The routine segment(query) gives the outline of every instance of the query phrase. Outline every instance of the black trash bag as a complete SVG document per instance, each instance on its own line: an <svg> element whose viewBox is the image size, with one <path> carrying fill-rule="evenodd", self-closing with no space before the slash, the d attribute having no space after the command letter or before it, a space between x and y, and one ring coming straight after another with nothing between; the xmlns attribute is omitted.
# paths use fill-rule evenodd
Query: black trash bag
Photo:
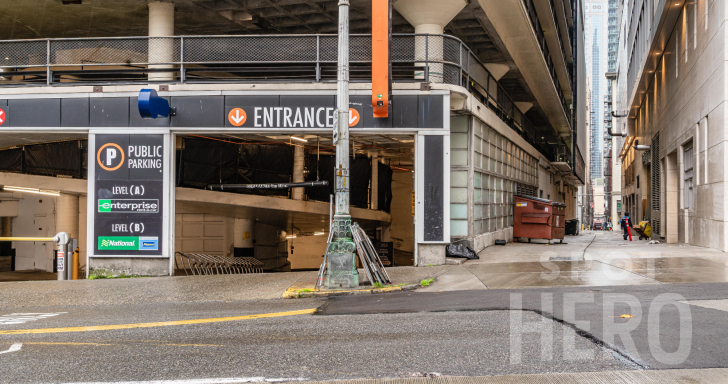
<svg viewBox="0 0 728 384"><path fill-rule="evenodd" d="M479 259L478 255L472 248L465 246L453 244L448 244L446 248L446 256L451 257L471 259Z"/></svg>

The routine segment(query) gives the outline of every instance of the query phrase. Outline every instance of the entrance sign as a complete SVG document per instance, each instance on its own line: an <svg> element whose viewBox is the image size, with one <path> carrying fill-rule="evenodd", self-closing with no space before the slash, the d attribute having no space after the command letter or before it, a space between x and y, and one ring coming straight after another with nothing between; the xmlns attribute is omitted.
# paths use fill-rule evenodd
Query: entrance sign
<svg viewBox="0 0 728 384"><path fill-rule="evenodd" d="M95 170L93 194L94 204L94 255L103 256L162 256L164 198L163 186L164 180L164 135L116 135L96 134L95 139Z"/></svg>
<svg viewBox="0 0 728 384"><path fill-rule="evenodd" d="M0 109L0 125L2 125L5 121L7 117L6 113L5 112L3 109Z"/></svg>

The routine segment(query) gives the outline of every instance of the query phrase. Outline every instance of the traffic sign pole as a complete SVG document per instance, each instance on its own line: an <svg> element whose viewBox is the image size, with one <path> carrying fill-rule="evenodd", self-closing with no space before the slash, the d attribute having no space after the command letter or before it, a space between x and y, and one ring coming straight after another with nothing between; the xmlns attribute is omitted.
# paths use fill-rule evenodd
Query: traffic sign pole
<svg viewBox="0 0 728 384"><path fill-rule="evenodd" d="M356 267L355 245L353 241L351 229L350 202L349 190L350 186L349 173L349 126L350 122L349 113L349 0L339 0L338 53L337 90L337 131L335 136L336 144L335 181L335 214L331 230L333 234L327 248L327 255L325 259L327 264L327 271L324 278L324 287L328 289L345 289L354 288L359 285L359 277Z"/></svg>

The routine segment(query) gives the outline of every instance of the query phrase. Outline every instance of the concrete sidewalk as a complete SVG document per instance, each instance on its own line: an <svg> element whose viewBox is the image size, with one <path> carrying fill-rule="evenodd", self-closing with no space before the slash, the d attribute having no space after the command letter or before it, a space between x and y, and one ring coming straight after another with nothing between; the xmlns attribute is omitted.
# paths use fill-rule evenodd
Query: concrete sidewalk
<svg viewBox="0 0 728 384"><path fill-rule="evenodd" d="M162 277L64 281L37 281L0 283L0 308L30 307L68 305L98 305L212 301L278 299L291 290L311 288L315 282L317 272L288 272L280 273L229 275ZM418 284L421 280L435 277L447 270L450 266L438 267L395 267L387 269L394 285L405 284Z"/></svg>
<svg viewBox="0 0 728 384"><path fill-rule="evenodd" d="M569 384L602 384L611 383L628 384L632 383L651 384L673 383L678 384L711 384L728 382L728 369L717 368L715 369L694 369L650 371L620 371L600 372L535 374L468 377L428 377L405 379L371 379L316 382L310 382L310 384L440 384L512 384L516 383Z"/></svg>
<svg viewBox="0 0 728 384"><path fill-rule="evenodd" d="M419 291L440 291L567 286L603 286L678 283L728 282L728 256L721 251L682 244L650 244L645 240L624 241L619 232L587 231L577 236L567 236L563 244L554 243L550 245L545 241L535 240L530 243L510 243L505 246L491 246L480 252L480 260L470 260L441 274L433 284Z"/></svg>
<svg viewBox="0 0 728 384"><path fill-rule="evenodd" d="M510 243L505 246L491 246L482 251L479 260L468 260L465 264L425 267L395 267L387 269L394 286L418 284L424 279L437 278L431 285L418 291L441 291L576 286L607 286L679 283L728 282L728 258L726 254L716 250L680 244L649 244L645 241L623 241L620 233L593 231L567 237L564 244L551 244L535 240L531 243ZM311 271L265 274L164 277L97 280L12 282L0 283L0 308L66 305L127 304L227 300L257 300L295 297L297 292L313 289L317 273Z"/></svg>

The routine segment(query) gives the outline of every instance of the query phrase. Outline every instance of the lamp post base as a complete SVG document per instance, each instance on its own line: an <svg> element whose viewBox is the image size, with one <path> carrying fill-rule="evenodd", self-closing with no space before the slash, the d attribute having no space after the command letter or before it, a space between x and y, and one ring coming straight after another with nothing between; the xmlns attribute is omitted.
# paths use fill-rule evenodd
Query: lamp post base
<svg viewBox="0 0 728 384"><path fill-rule="evenodd" d="M359 286L359 276L356 266L356 246L353 240L351 230L351 217L348 215L335 215L333 228L334 232L331 242L327 245L327 271L325 275L323 285L325 289L351 289Z"/></svg>

